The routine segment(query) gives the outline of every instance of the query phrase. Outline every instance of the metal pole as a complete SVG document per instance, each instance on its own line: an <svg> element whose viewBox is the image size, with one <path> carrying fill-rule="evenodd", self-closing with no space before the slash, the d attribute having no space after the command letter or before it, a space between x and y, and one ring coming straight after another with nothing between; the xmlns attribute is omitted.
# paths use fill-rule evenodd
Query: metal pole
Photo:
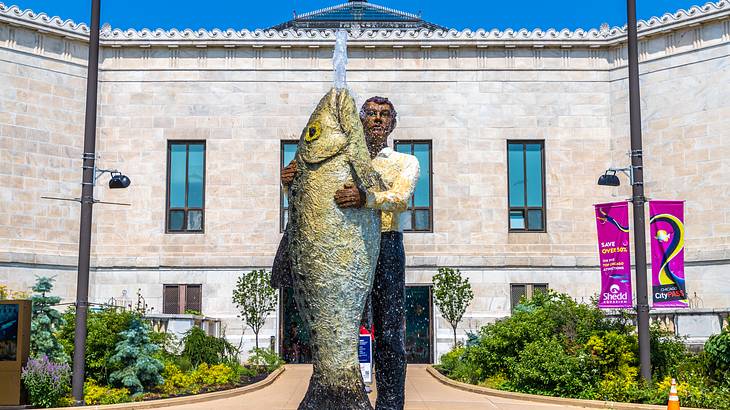
<svg viewBox="0 0 730 410"><path fill-rule="evenodd" d="M77 287L76 310L72 389L75 405L83 405L83 391L85 364L85 345L87 334L87 321L90 253L94 180L95 166L95 145L96 129L99 41L100 0L92 0L88 63L83 162L83 171L80 220L80 230Z"/></svg>
<svg viewBox="0 0 730 410"><path fill-rule="evenodd" d="M649 309L647 289L647 273L644 205L646 201L644 194L640 99L640 93L637 38L636 0L627 0L628 30L629 107L630 117L631 159L634 180L632 187L634 242L636 266L635 271L637 306L637 321L639 344L639 352L641 376L646 382L651 382L651 372L649 326Z"/></svg>

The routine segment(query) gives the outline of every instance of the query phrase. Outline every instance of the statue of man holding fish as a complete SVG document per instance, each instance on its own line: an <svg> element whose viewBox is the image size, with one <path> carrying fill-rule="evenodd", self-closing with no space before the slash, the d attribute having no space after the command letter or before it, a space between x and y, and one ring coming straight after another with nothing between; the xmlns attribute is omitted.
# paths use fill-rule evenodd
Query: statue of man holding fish
<svg viewBox="0 0 730 410"><path fill-rule="evenodd" d="M357 360L357 330L366 300L371 292L375 330L375 356L378 392L376 409L402 409L404 401L405 355L403 339L405 262L398 214L405 210L418 178L418 163L415 157L395 152L387 146L387 138L395 126L397 113L388 99L377 97L367 100L358 114L353 99L344 84L346 56L344 45L347 33L339 32L335 55L335 87L322 98L303 131L294 161L282 171L282 183L288 190L290 206L289 221L274 264L274 282L292 285L298 308L311 331L314 372L305 398L299 409L372 409L364 390ZM290 280L282 280L282 271L289 271Z"/></svg>

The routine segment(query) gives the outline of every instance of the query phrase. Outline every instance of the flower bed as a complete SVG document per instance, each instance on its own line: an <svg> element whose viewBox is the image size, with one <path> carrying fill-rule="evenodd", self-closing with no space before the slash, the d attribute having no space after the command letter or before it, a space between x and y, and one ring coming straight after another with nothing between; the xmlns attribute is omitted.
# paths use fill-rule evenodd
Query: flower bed
<svg viewBox="0 0 730 410"><path fill-rule="evenodd" d="M650 329L653 384L645 384L639 376L638 343L635 328L627 316L619 319L608 318L594 305L578 304L567 295L552 292L545 294L538 292L535 297L522 303L511 317L484 327L476 334L472 335L466 346L456 348L442 357L438 370L451 379L472 384L509 391L572 398L652 404L666 404L672 377L677 378L680 398L683 406L730 409L730 329L708 340L704 352L695 355L686 350L681 339L654 326Z"/></svg>

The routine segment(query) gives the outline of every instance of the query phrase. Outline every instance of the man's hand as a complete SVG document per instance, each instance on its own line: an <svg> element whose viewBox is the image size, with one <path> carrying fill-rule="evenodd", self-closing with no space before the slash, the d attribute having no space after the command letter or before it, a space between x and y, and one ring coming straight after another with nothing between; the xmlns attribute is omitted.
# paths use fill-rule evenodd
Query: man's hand
<svg viewBox="0 0 730 410"><path fill-rule="evenodd" d="M297 165L296 161L291 161L281 172L281 183L286 186L289 186L292 182L296 174L297 170Z"/></svg>
<svg viewBox="0 0 730 410"><path fill-rule="evenodd" d="M358 188L351 183L346 183L342 189L336 191L334 199L337 205L341 208L360 208L364 206L366 197Z"/></svg>

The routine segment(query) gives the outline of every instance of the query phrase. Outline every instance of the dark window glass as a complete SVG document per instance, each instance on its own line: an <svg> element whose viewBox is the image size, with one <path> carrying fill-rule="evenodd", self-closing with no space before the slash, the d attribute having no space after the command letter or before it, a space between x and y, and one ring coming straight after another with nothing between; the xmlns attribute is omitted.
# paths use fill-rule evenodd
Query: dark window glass
<svg viewBox="0 0 730 410"><path fill-rule="evenodd" d="M282 169L288 165L294 158L296 153L298 141L294 140L290 140L286 141L281 141L281 161L280 168ZM288 218L288 197L282 192L281 196L280 215L280 230L283 231L286 225Z"/></svg>
<svg viewBox="0 0 730 410"><path fill-rule="evenodd" d="M198 284L178 284L174 285L163 285L163 314L182 314L188 311L202 312L202 285Z"/></svg>
<svg viewBox="0 0 730 410"><path fill-rule="evenodd" d="M433 213L432 200L432 154L431 156L432 145L430 141L396 141L394 145L397 152L413 155L419 160L420 172L420 176L409 203L408 210L402 213L400 218L401 226L404 231L418 232L432 232L432 217Z"/></svg>
<svg viewBox="0 0 730 410"><path fill-rule="evenodd" d="M179 287L176 285L163 285L163 314L177 314L179 310Z"/></svg>
<svg viewBox="0 0 730 410"><path fill-rule="evenodd" d="M547 293L548 289L548 284L535 284L531 283L529 284L510 284L510 297L511 311L514 312L515 307L520 304L522 298L530 299L534 296L536 292Z"/></svg>
<svg viewBox="0 0 730 410"><path fill-rule="evenodd" d="M527 285L512 284L510 289L511 301L511 311L514 311L515 307L520 303L522 297L526 296L526 291Z"/></svg>
<svg viewBox="0 0 730 410"><path fill-rule="evenodd" d="M544 141L508 141L507 151L508 167L508 199L509 231L545 231L545 214Z"/></svg>
<svg viewBox="0 0 730 410"><path fill-rule="evenodd" d="M188 141L184 142L168 142L168 191L166 232L202 232L204 224L205 168L205 143L198 141Z"/></svg>

